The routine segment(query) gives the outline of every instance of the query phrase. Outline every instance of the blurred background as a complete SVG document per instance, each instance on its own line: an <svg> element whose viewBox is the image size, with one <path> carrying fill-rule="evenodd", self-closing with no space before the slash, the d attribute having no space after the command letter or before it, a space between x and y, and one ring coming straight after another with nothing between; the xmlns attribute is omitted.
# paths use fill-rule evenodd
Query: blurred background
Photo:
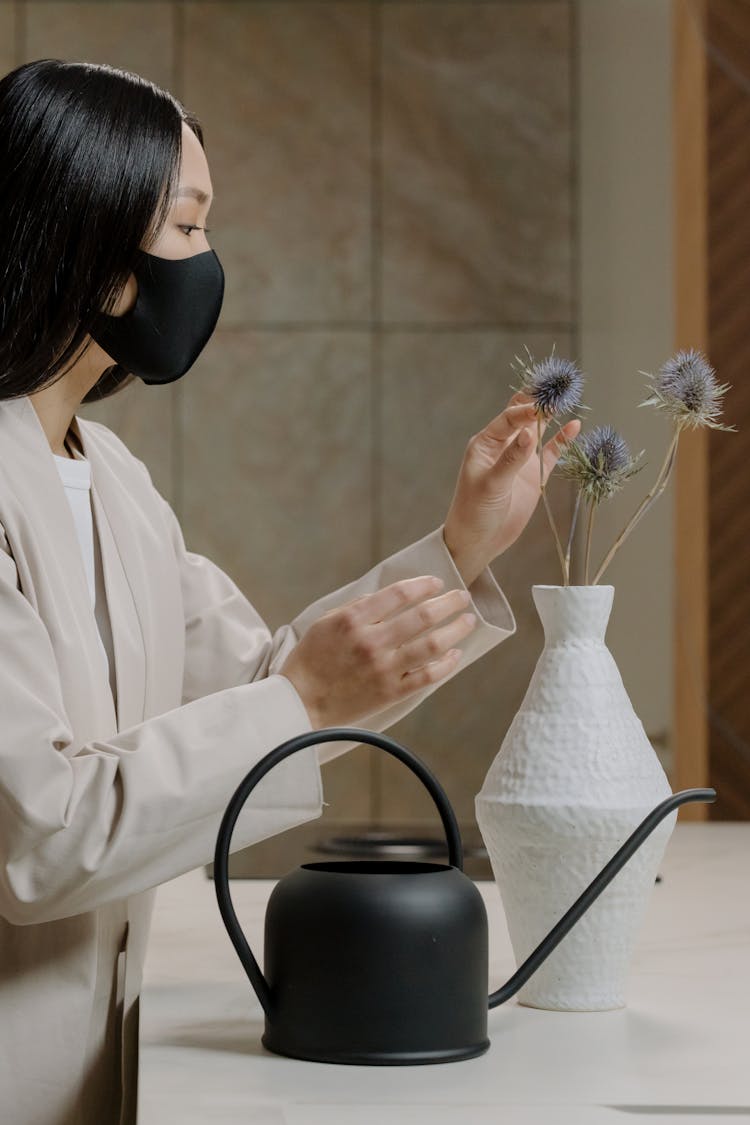
<svg viewBox="0 0 750 1125"><path fill-rule="evenodd" d="M607 640L637 713L675 788L714 784L718 803L683 808L682 819L750 816L748 502L750 397L744 383L748 335L744 300L749 248L750 4L745 0L213 0L0 0L0 71L42 56L103 62L133 70L173 91L202 121L214 190L210 241L226 269L225 304L213 339L186 378L165 386L134 385L80 414L109 424L144 462L180 518L188 548L209 556L232 576L274 631L314 599L348 582L444 521L467 439L506 406L514 376L509 361L527 345L538 358L553 349L578 361L587 375L585 426L611 422L644 457L646 468L598 516L593 556L601 558L658 473L669 435L663 415L636 406L646 395L642 370L655 371L677 347L704 347L729 391L724 415L740 432L687 435L681 442L676 477L606 571L616 591ZM519 623L517 633L457 676L389 732L433 767L455 807L470 854L479 841L473 799L521 701L544 641L530 586L561 581L553 541L541 503L519 541L492 566ZM234 874L278 875L300 861L298 853L411 839L424 848L440 835L434 811L416 779L384 754L364 745L324 766L325 816L234 856ZM549 496L559 525L567 529L573 498L566 481L552 477ZM491 877L479 853L469 873Z"/></svg>

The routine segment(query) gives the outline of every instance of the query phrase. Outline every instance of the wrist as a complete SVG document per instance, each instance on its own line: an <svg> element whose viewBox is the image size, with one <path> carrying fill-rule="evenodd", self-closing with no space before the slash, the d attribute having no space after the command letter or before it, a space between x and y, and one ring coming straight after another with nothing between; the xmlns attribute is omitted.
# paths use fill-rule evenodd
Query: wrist
<svg viewBox="0 0 750 1125"><path fill-rule="evenodd" d="M480 562L466 553L454 548L451 543L450 539L446 534L444 525L443 528L443 539L446 547L466 587L470 587L479 575L483 571L485 564Z"/></svg>
<svg viewBox="0 0 750 1125"><path fill-rule="evenodd" d="M316 708L310 700L304 688L297 678L282 669L280 674L285 676L292 685L306 712L311 726L313 730L320 729L322 726L321 718Z"/></svg>

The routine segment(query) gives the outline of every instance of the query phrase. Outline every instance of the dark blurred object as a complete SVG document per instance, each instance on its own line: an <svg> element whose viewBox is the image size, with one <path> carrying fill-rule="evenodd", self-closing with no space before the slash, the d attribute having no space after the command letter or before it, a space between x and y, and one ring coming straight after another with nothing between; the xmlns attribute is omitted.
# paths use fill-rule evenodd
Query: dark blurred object
<svg viewBox="0 0 750 1125"><path fill-rule="evenodd" d="M381 858L448 862L447 842L439 837L439 829L426 825L423 832L414 822L379 825L364 822L354 823L324 823L319 820L298 826L232 854L229 859L229 878L279 878L303 862L328 857L340 859ZM460 826L464 850L464 872L474 880L492 880L493 876L486 850L476 825ZM213 863L207 866L208 877L213 878Z"/></svg>

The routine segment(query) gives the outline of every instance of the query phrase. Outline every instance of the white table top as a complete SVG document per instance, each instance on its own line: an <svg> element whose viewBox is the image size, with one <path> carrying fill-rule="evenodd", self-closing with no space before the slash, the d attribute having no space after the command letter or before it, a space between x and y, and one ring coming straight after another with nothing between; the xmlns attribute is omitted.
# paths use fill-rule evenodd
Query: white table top
<svg viewBox="0 0 750 1125"><path fill-rule="evenodd" d="M201 868L159 888L141 998L139 1125L489 1125L616 1125L725 1124L750 1120L750 823L678 823L669 844L636 947L626 1008L604 1013L559 1013L523 1007L513 1000L489 1012L490 1050L478 1058L456 1063L390 1067L322 1064L276 1056L261 1046L262 1010L223 927L212 883ZM495 882L479 882L490 920L490 986L496 989L514 970L514 960ZM261 965L264 910L273 880L232 880L233 904Z"/></svg>

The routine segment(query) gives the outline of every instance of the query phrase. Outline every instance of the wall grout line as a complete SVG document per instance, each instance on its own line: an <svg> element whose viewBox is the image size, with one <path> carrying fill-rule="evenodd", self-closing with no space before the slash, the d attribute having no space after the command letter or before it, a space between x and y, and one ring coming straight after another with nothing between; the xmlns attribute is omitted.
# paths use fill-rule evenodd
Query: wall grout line
<svg viewBox="0 0 750 1125"><path fill-rule="evenodd" d="M173 501L178 520L182 521L184 514L184 391L182 380L178 379L173 386L172 433L172 446L171 450ZM172 9L172 87L176 97L184 103L185 97L185 78L184 55L185 33L185 13L183 0L173 0Z"/></svg>
<svg viewBox="0 0 750 1125"><path fill-rule="evenodd" d="M529 0L314 0L318 5L331 4L338 6L362 6L376 3L381 6L398 5L404 7L420 5L424 6L428 4L434 7L465 7L469 2L474 6L521 6L529 3ZM288 4L297 5L307 2L305 0L271 0L276 5ZM549 5L562 5L569 0L537 0L537 2ZM244 4L251 4L255 0L223 0L226 3L239 5ZM123 2L144 5L149 4L153 0L123 0ZM222 2L222 0L204 0L205 3Z"/></svg>
<svg viewBox="0 0 750 1125"><path fill-rule="evenodd" d="M580 284L579 219L579 199L580 195L579 170L580 134L579 89L578 0L569 0L569 16L570 38L569 50L570 66L569 82L570 114L571 125L570 134L570 178L571 222L570 235L571 245L570 268L571 316L570 330L573 340L573 351L577 356L580 351L580 315L581 303Z"/></svg>
<svg viewBox="0 0 750 1125"><path fill-rule="evenodd" d="M372 491L371 566L379 561L382 548L382 500L380 487L382 472L382 421L379 408L382 389L382 350L380 346L379 329L382 318L383 292L382 263L383 246L382 227L382 170L383 164L382 141L382 24L380 6L376 0L370 7L370 207L371 213L370 236L370 312L372 413L371 417L372 457Z"/></svg>
<svg viewBox="0 0 750 1125"><path fill-rule="evenodd" d="M571 0L570 9L570 117L571 121L570 182L571 210L571 278L572 314L571 333L574 356L580 357L582 344L581 325L581 308L582 304L581 283L580 234L580 216L579 211L581 200L580 167L581 135L580 90L579 0ZM579 585L583 580L581 561L582 557L585 521L580 517L575 531L572 553L576 561L571 568L570 582ZM567 537L572 519L575 502L574 495L571 495L568 514Z"/></svg>
<svg viewBox="0 0 750 1125"><path fill-rule="evenodd" d="M371 225L370 262L371 305L370 337L371 489L370 497L371 515L371 567L380 560L383 546L382 494L383 432L382 398L383 370L382 337L378 329L382 318L383 291L382 182L383 153L382 146L382 16L380 3L370 3L370 191ZM370 823L377 824L382 820L382 756L372 752L371 747L369 775L370 782L369 801Z"/></svg>

